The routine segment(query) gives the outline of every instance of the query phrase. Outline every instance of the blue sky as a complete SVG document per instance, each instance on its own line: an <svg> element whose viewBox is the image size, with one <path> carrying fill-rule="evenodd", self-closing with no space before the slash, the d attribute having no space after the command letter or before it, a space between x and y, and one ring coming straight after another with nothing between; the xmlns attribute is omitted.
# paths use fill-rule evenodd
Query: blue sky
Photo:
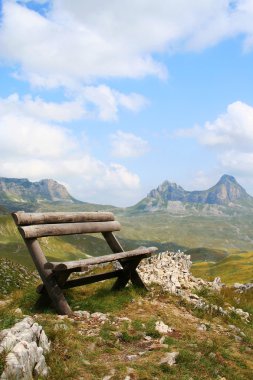
<svg viewBox="0 0 253 380"><path fill-rule="evenodd" d="M66 185L72 195L84 201L129 207L166 179L179 184L188 190L205 189L213 185L223 173L232 174L253 195L253 13L253 0L190 0L144 1L136 0L118 1L82 0L22 1L7 0L1 2L0 53L0 177L26 177L33 181L45 178L53 178Z"/></svg>

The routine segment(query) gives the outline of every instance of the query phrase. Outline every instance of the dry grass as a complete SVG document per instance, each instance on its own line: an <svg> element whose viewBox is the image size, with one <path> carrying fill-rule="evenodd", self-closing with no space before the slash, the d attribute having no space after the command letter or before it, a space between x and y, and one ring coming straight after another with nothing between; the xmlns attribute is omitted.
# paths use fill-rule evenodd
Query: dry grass
<svg viewBox="0 0 253 380"><path fill-rule="evenodd" d="M252 332L252 325L244 323L237 319L228 320L221 317L213 316L198 315L190 305L185 305L180 298L161 291L157 288L147 293L139 292L130 287L120 292L114 293L110 292L110 281L94 284L69 291L67 296L74 310L100 311L109 314L108 319L104 323L96 319L74 318L59 319L52 310L43 311L37 309L35 318L44 328L52 343L52 350L47 359L48 363L51 368L50 380L72 379L77 380L99 380L108 375L112 375L111 380L124 379L128 374L132 380L173 379L216 380L220 377L224 377L228 380L248 380L252 378L253 365L251 360L253 351ZM12 294L13 300L9 307L1 311L5 319L8 314L13 316L15 307L21 307L24 313L32 315L36 312L33 306L37 296L32 289L24 294L20 291ZM171 367L158 364L166 352L178 351L179 355L175 366ZM155 329L155 323L159 320L174 328L172 332L165 334L164 346L160 344L161 335ZM238 326L245 336L241 336L241 342L236 340L235 335L240 335L229 328L228 323ZM233 301L233 294L225 294L223 302ZM198 327L202 322L207 326L206 331L200 331ZM151 336L149 342L144 336ZM118 319L123 317L129 320ZM212 296L207 294L207 298Z"/></svg>

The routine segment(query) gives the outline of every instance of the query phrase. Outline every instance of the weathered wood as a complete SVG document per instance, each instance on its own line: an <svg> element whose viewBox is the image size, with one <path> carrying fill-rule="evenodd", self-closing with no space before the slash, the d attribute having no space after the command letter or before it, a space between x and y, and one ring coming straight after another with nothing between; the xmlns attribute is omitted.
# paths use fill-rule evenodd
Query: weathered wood
<svg viewBox="0 0 253 380"><path fill-rule="evenodd" d="M62 289L70 288L117 277L117 279L113 287L114 290L121 289L131 280L134 286L145 288L145 286L138 274L136 270L139 263L143 258L148 257L158 249L154 247L147 248L143 247L130 251L125 252L113 232L120 230L120 224L114 220L113 214L105 212L57 213L29 213L19 212L12 215L26 244L42 280L43 284L36 289L41 295L39 301L43 301L45 305L51 300L55 308L59 314L71 314L71 309L64 296ZM65 262L48 262L45 257L37 239L38 237L49 236L56 236L87 233L98 233L102 233L113 253L114 254L81 260ZM85 270L90 266L110 262L119 263L121 267L113 271L84 277L76 279L68 280L69 275L73 272L81 272Z"/></svg>
<svg viewBox="0 0 253 380"><path fill-rule="evenodd" d="M21 211L12 213L12 216L17 226L33 225L31 224L40 225L38 224L64 223L74 223L89 222L93 222L114 221L115 219L113 213L109 212L56 212L34 213L27 213Z"/></svg>
<svg viewBox="0 0 253 380"><path fill-rule="evenodd" d="M114 284L112 288L112 290L120 290L124 288L130 280L134 286L147 290L145 285L142 281L137 272L136 269L140 261L142 260L143 256L141 257L131 258L130 260L123 262L121 261L122 266L123 268L122 273L118 278Z"/></svg>
<svg viewBox="0 0 253 380"><path fill-rule="evenodd" d="M113 278L118 277L122 274L123 270L117 270L113 271L90 276L80 278L67 281L63 286L63 289L67 289L75 287L89 284Z"/></svg>
<svg viewBox="0 0 253 380"><path fill-rule="evenodd" d="M47 292L52 301L53 304L59 314L71 314L71 309L68 304L61 289L58 284L52 270L44 268L45 264L47 261L37 239L26 239L25 242L30 253L34 263L36 267L45 286Z"/></svg>
<svg viewBox="0 0 253 380"><path fill-rule="evenodd" d="M60 271L67 270L75 268L84 267L90 265L95 265L104 263L108 263L117 260L128 259L133 257L142 256L148 256L155 252L158 249L155 247L151 247L147 248L140 248L135 250L122 252L103 256L84 259L83 260L63 262L59 263L60 262L45 262L45 269L50 269L56 271Z"/></svg>
<svg viewBox="0 0 253 380"><path fill-rule="evenodd" d="M112 252L117 253L125 251L115 236L112 232L102 232L103 237L104 237L112 251Z"/></svg>
<svg viewBox="0 0 253 380"><path fill-rule="evenodd" d="M113 231L119 231L121 227L119 222L115 221L110 221L108 222L95 222L75 223L53 224L36 225L26 226L19 227L19 230L24 239L36 238L40 237L53 236L69 235L74 234L91 233L95 233Z"/></svg>

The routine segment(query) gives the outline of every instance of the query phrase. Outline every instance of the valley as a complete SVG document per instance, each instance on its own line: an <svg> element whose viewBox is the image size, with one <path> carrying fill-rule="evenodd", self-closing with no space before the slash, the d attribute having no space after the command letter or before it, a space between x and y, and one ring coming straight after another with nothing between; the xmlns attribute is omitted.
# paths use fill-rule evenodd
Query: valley
<svg viewBox="0 0 253 380"><path fill-rule="evenodd" d="M125 208L119 208L108 205L99 205L82 202L73 198L63 186L52 180L44 180L37 183L32 183L27 180L11 179L0 179L0 235L0 257L5 257L32 268L33 264L10 216L9 212L19 209L32 212L53 211L95 211L111 210L124 228L117 235L124 248L128 250L142 246L157 246L160 252L167 251L182 251L190 255L193 262L193 271L204 278L220 276L228 281L252 281L252 271L253 229L253 200L232 176L221 176L220 181L208 191L200 192L185 192L180 186L166 182L151 192L142 201L131 207ZM58 260L72 260L109 253L109 248L100 235L81 235L41 239L43 246L49 259ZM233 271L232 267L241 268L242 275L239 270ZM190 200L198 199L201 203ZM207 203L216 201L220 203ZM178 200L183 198L187 201Z"/></svg>

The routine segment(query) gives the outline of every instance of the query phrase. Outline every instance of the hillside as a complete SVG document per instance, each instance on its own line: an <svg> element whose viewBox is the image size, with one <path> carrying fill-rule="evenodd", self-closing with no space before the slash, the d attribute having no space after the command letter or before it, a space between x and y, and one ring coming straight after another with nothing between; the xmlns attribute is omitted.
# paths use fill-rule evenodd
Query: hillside
<svg viewBox="0 0 253 380"><path fill-rule="evenodd" d="M18 291L13 285L7 288L6 281L0 282L1 290L6 292L5 298L0 297L0 330L9 328L29 314L44 329L51 342L51 352L45 358L50 369L50 380L83 380L148 380L152 379L163 380L171 379L216 380L251 380L253 368L252 363L253 341L252 318L249 323L234 312L224 315L218 311L223 310L229 306L243 309L247 313L253 313L252 290L240 296L231 288L214 291L204 288L191 293L192 299L203 301L208 308L197 307L182 296L169 293L154 285L147 294L129 287L120 292L110 292L112 280L67 291L67 296L75 313L69 317L58 316L50 309L41 309L35 306L38 296L35 291L36 279L23 268L5 260L4 271L0 271L0 277L8 279L15 273L16 278L22 278L25 270L28 281L20 282ZM0 375L5 367L6 352L1 352L0 357Z"/></svg>
<svg viewBox="0 0 253 380"><path fill-rule="evenodd" d="M232 176L223 176L217 185L205 192L205 198L209 194L220 194L221 189L225 186L227 196L237 198L236 203L231 202L227 204L189 203L174 200L168 201L165 209L142 210L138 205L126 209L109 206L92 204L76 201L63 186L54 181L33 183L27 180L7 179L2 180L2 201L6 207L0 207L0 213L5 214L7 205L9 205L9 210L20 209L30 211L87 211L108 210L113 211L123 227L117 235L125 249L132 249L141 246L157 246L160 251L170 250L175 251L180 250L191 254L193 262L219 262L235 250L242 250L251 251L253 242L253 214L251 206L251 198ZM55 259L60 258L69 260L88 255L101 255L109 252L106 244L99 235L85 235L45 239L44 246L49 257ZM5 257L13 259L22 264L31 266L31 260L12 220L6 214L0 217L0 257ZM40 189L40 196L36 197L36 188ZM4 201L3 192L8 199ZM179 187L175 185L170 188L174 189ZM157 192L151 192L154 196ZM47 186L51 188L46 191Z"/></svg>
<svg viewBox="0 0 253 380"><path fill-rule="evenodd" d="M207 280L211 280L216 277L221 277L223 282L227 284L232 284L236 282L243 283L249 282L253 283L253 252L251 251L247 252L235 251L223 259L215 262L199 262L194 264L192 270L193 274L198 277L201 277Z"/></svg>

